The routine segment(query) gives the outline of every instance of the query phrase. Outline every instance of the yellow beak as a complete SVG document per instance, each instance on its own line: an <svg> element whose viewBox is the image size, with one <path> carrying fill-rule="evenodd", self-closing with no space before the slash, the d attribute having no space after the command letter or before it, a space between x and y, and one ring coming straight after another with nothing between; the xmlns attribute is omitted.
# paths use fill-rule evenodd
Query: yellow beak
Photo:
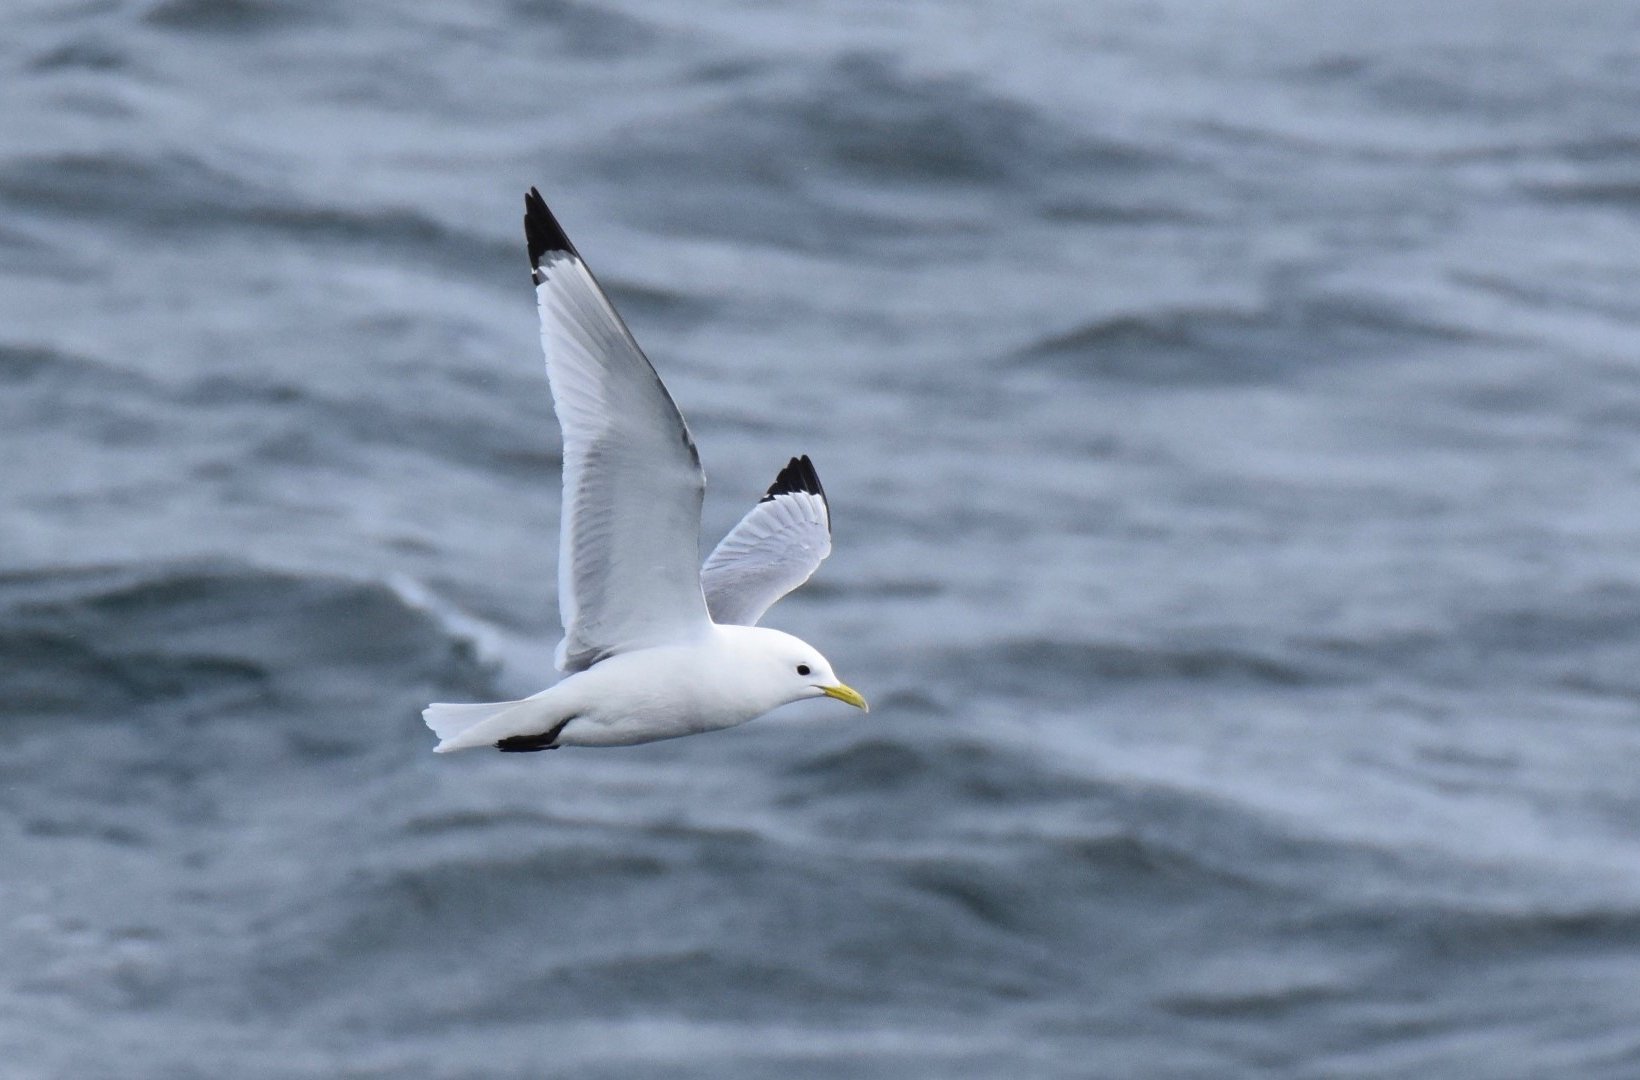
<svg viewBox="0 0 1640 1080"><path fill-rule="evenodd" d="M841 701L858 708L865 712L869 712L869 706L866 700L859 692L844 684L828 687L820 687L823 694Z"/></svg>

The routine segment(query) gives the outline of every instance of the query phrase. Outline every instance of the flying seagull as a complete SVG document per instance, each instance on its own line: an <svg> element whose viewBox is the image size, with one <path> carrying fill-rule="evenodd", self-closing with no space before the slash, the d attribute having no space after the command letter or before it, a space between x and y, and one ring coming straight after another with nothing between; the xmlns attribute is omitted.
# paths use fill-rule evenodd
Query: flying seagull
<svg viewBox="0 0 1640 1080"><path fill-rule="evenodd" d="M558 592L564 635L555 659L564 677L552 687L517 702L430 705L422 715L444 752L483 746L516 753L572 746L630 745L738 726L791 701L826 696L866 710L865 698L838 680L826 658L795 636L755 625L773 603L809 578L830 550L829 504L809 457L792 458L761 499L700 566L699 533L705 478L691 433L659 377L536 189L526 194L525 232L542 327L547 372L564 443Z"/></svg>

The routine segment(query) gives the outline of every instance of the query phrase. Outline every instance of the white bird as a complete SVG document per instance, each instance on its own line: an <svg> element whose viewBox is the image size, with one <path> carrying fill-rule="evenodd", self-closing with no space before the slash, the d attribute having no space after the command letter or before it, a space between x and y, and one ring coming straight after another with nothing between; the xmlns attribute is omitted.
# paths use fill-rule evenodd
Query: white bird
<svg viewBox="0 0 1640 1080"><path fill-rule="evenodd" d="M839 681L821 653L792 635L754 625L774 602L808 579L830 550L829 505L809 458L792 458L760 501L699 565L699 531L705 479L690 432L662 382L537 190L526 197L525 231L540 315L549 382L563 435L563 501L560 536L559 601L564 637L555 657L562 681L520 702L429 705L422 717L439 739L438 752L489 746L508 752L636 744L736 726L795 700L827 696L867 710L865 698Z"/></svg>

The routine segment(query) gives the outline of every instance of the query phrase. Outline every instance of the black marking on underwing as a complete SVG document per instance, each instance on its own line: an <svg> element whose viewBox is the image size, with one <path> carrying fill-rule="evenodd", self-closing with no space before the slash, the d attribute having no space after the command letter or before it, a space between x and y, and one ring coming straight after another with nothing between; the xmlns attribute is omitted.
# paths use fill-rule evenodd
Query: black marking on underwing
<svg viewBox="0 0 1640 1080"><path fill-rule="evenodd" d="M495 743L495 748L503 752L533 752L553 749L557 749L556 740L570 721L576 718L573 714L557 724L545 733L533 735L521 735L504 738Z"/></svg>
<svg viewBox="0 0 1640 1080"><path fill-rule="evenodd" d="M541 267L542 258L550 253L563 252L579 259L579 254L550 210L537 189L532 187L525 197L526 211L524 221L527 244L532 268L537 285L545 279Z"/></svg>
<svg viewBox="0 0 1640 1080"><path fill-rule="evenodd" d="M818 495L827 506L829 521L829 504L817 473L809 456L795 457L778 473L776 479L759 502L768 502L780 495L798 492Z"/></svg>

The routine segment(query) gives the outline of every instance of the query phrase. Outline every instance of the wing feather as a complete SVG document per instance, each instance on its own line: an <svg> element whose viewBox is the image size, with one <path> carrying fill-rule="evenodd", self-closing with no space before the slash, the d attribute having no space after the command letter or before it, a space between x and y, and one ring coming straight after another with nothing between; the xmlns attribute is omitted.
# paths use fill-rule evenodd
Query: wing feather
<svg viewBox="0 0 1640 1080"><path fill-rule="evenodd" d="M525 227L537 295L549 380L563 436L563 499L558 576L560 611L565 636L556 656L560 670L579 671L607 656L701 632L708 618L698 573L700 516L705 480L693 439L663 383L537 191L533 187L526 197Z"/></svg>
<svg viewBox="0 0 1640 1080"><path fill-rule="evenodd" d="M811 460L806 456L791 459L759 502L719 543L701 570L702 585L712 618L719 623L755 625L775 602L805 582L831 551L829 505Z"/></svg>

